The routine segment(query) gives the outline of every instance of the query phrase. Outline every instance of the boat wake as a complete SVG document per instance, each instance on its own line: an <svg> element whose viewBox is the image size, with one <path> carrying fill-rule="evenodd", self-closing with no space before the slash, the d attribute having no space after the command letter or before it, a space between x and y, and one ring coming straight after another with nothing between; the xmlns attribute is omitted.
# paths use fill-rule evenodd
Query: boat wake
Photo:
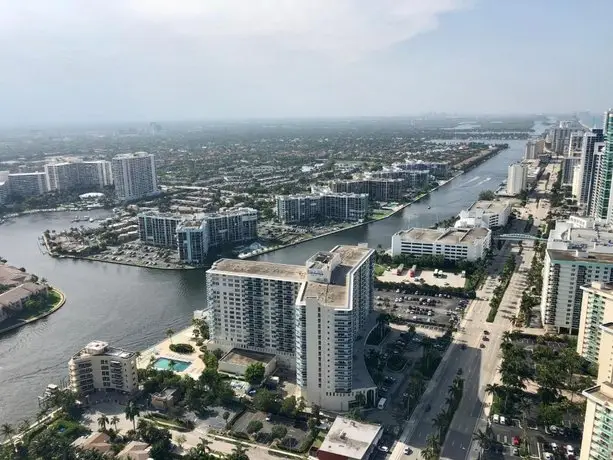
<svg viewBox="0 0 613 460"><path fill-rule="evenodd" d="M477 183L476 186L482 185L483 184L487 182L492 179L489 177L485 179L484 180Z"/></svg>
<svg viewBox="0 0 613 460"><path fill-rule="evenodd" d="M480 179L480 176L477 176L469 180L462 184L460 185L464 186L469 184Z"/></svg>

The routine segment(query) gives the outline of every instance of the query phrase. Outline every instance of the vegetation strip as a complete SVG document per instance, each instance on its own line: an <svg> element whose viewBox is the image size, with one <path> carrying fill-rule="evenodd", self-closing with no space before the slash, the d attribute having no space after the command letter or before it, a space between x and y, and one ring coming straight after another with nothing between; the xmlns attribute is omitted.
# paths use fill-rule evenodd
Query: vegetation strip
<svg viewBox="0 0 613 460"><path fill-rule="evenodd" d="M507 288L514 273L516 265L515 257L512 253L508 258L504 266L501 278L502 278L500 283L494 290L490 303L490 311L486 320L486 321L491 323L495 320L498 310Z"/></svg>

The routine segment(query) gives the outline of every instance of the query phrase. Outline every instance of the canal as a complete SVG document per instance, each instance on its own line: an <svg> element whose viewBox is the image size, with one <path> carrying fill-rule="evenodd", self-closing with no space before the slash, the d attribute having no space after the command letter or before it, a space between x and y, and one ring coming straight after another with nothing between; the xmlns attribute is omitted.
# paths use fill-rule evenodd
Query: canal
<svg viewBox="0 0 613 460"><path fill-rule="evenodd" d="M106 340L117 346L139 351L164 338L166 329L183 329L190 323L193 310L203 308L207 302L203 270L183 271L165 271L69 259L57 260L44 255L38 247L38 238L45 229L63 229L71 226L72 215L67 213L49 213L25 216L0 225L0 254L12 264L43 277L66 293L67 304L56 313L40 321L4 335L0 338L0 422L16 423L24 418L33 419L38 411L36 399L48 383L56 383L67 377L67 363L71 356L91 340ZM495 189L506 176L508 164L521 159L525 141L509 141L509 148L433 193L430 197L388 219L260 256L260 260L300 264L315 251L328 249L338 244L352 244L366 242L371 246L389 247L393 232L411 226L429 226L439 220L450 217L474 201L481 190ZM92 213L91 217L102 216L104 212Z"/></svg>

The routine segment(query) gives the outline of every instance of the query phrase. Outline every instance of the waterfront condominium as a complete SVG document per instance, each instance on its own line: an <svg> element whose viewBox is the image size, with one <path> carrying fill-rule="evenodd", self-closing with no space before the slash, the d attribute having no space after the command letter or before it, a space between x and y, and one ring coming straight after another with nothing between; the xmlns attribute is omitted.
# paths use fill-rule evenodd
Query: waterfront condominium
<svg viewBox="0 0 613 460"><path fill-rule="evenodd" d="M546 328L554 329L561 333L577 334L580 328L583 291L580 287L592 282L609 283L613 281L613 246L609 245L613 238L613 232L596 224L593 219L585 219L581 226L576 224L580 221L571 219L567 222L557 221L555 228L551 230L547 244L543 270L543 283L541 301L541 311L542 321Z"/></svg>
<svg viewBox="0 0 613 460"><path fill-rule="evenodd" d="M306 400L328 410L346 411L359 392L373 405L375 401L375 386L365 366L362 347L367 331L371 326L374 288L374 251L364 246L338 246L328 252L318 252L307 260L304 266L242 260L220 259L207 272L207 294L211 320L211 338L218 345L228 349L237 348L276 354L279 362L295 371L297 384Z"/></svg>
<svg viewBox="0 0 613 460"><path fill-rule="evenodd" d="M544 139L529 139L526 144L524 154L524 160L534 160L539 158L543 154L544 150L545 143Z"/></svg>
<svg viewBox="0 0 613 460"><path fill-rule="evenodd" d="M209 249L209 240L207 230L206 220L196 217L189 219L183 219L176 227L176 236L179 258L182 262L198 265L203 264L207 257Z"/></svg>
<svg viewBox="0 0 613 460"><path fill-rule="evenodd" d="M113 182L110 162L103 160L95 160L93 161L76 161L49 163L45 165L45 172L48 190L51 191L68 191L78 189L101 189L106 186L110 186Z"/></svg>
<svg viewBox="0 0 613 460"><path fill-rule="evenodd" d="M154 155L144 152L135 152L137 153L121 154L113 157L111 164L113 180L115 184L115 188L116 196L119 201L128 201L141 199L156 194L158 190Z"/></svg>
<svg viewBox="0 0 613 460"><path fill-rule="evenodd" d="M24 198L41 195L48 191L45 174L44 172L30 172L28 173L13 173L8 175L6 183L7 185L7 194L16 197L20 197Z"/></svg>
<svg viewBox="0 0 613 460"><path fill-rule="evenodd" d="M452 228L429 229L425 228L412 228L395 233L392 237L391 248L392 256L406 255L425 256L441 256L447 260L462 260L475 261L484 257L491 244L491 229L478 227L472 228Z"/></svg>
<svg viewBox="0 0 613 460"><path fill-rule="evenodd" d="M528 180L527 181L528 170L527 166L521 163L512 164L508 167L507 190L507 195L513 196L517 195L526 189Z"/></svg>
<svg viewBox="0 0 613 460"><path fill-rule="evenodd" d="M613 200L611 200L611 188L613 183L613 110L610 110L605 113L604 127L603 131L605 138L604 150L597 156L594 187L595 189L594 207L591 215L596 218L611 221L613 218L612 206L613 208Z"/></svg>
<svg viewBox="0 0 613 460"><path fill-rule="evenodd" d="M601 332L600 327L603 323L608 323L613 322L613 285L599 282L593 282L589 285L579 287L583 290L581 310L579 331L577 343L577 353L587 360L593 363L597 363L600 347Z"/></svg>
<svg viewBox="0 0 613 460"><path fill-rule="evenodd" d="M336 180L329 183L330 189L335 193L364 193L368 194L370 200L386 202L393 201L398 201L402 196L405 187L405 183L404 179L368 178L362 179Z"/></svg>
<svg viewBox="0 0 613 460"><path fill-rule="evenodd" d="M278 218L285 224L301 224L328 219L337 221L354 222L364 221L368 210L368 195L364 193L360 194L356 193L327 193L323 194L284 195L276 197L276 210Z"/></svg>
<svg viewBox="0 0 613 460"><path fill-rule="evenodd" d="M108 343L101 341L92 341L69 360L69 371L70 387L75 393L86 395L95 391L106 391L113 390L125 393L132 393L138 389L138 382L136 360L136 353L112 347Z"/></svg>
<svg viewBox="0 0 613 460"><path fill-rule="evenodd" d="M613 323L607 323L600 326L601 341L598 359L597 385L582 392L586 399L586 406L582 440L580 460L608 460L613 458L613 351Z"/></svg>
<svg viewBox="0 0 613 460"><path fill-rule="evenodd" d="M162 213L155 211L149 211L138 214L138 228L140 241L144 244L155 246L175 249L177 246L176 232L177 226L182 219L182 217L178 215L167 213Z"/></svg>

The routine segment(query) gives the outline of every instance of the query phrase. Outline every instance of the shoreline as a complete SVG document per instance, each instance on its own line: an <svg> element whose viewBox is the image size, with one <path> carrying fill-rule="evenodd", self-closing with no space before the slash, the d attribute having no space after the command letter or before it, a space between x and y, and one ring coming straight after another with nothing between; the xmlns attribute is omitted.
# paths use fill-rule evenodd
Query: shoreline
<svg viewBox="0 0 613 460"><path fill-rule="evenodd" d="M5 333L35 322L48 316L60 309L64 305L66 301L66 297L64 293L60 290L54 287L50 287L49 289L59 294L60 298L59 302L55 305L49 310L37 316L23 321L4 328L0 329L0 335Z"/></svg>
<svg viewBox="0 0 613 460"><path fill-rule="evenodd" d="M420 201L438 189L450 183L467 172L469 170L462 170L442 183L433 188L428 192L420 195L414 199L404 204L398 206L390 213L385 216L375 219L359 223L353 224L344 228L327 232L298 241L262 250L254 254L249 255L242 258L244 260L249 259L289 247L295 246L303 243L356 228L378 222L389 218L395 215L411 205Z"/></svg>

